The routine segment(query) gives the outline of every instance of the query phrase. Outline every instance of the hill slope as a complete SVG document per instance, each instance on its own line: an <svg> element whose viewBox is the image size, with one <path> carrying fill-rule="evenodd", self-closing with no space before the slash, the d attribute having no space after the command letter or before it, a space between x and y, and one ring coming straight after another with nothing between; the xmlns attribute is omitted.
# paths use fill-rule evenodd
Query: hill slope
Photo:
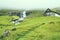
<svg viewBox="0 0 60 40"><path fill-rule="evenodd" d="M37 17L31 18L27 19L29 18L26 19L18 25L15 26L15 25L8 21L11 19L9 16L0 16L0 39L3 40L60 40L60 18L58 17L49 17L51 16L47 17ZM9 34L9 36L1 38L1 36L6 28L7 30L8 28ZM12 31L12 28L16 28L16 30Z"/></svg>

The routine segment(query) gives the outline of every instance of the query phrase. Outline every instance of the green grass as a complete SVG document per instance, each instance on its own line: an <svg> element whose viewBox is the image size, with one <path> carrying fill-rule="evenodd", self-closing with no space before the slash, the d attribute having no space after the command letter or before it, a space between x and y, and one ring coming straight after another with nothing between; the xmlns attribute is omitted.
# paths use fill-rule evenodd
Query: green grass
<svg viewBox="0 0 60 40"><path fill-rule="evenodd" d="M28 10L31 12L30 15L28 15L26 19L22 22L19 23L21 24L15 25L11 22L12 17L13 18L16 19L20 17L14 16L6 16L6 14L9 15L7 13L11 11L15 11L13 10L0 10L2 14L3 13L5 16L0 16L0 40L60 40L60 17L50 16L43 16L44 10ZM9 32L9 36L1 38L1 36L6 29L8 29ZM16 30L14 31L12 31L12 28L16 28ZM14 10L17 12L18 12L18 10ZM59 12L60 14L60 12L56 10L56 12ZM54 9L53 8L53 10L54 10Z"/></svg>
<svg viewBox="0 0 60 40"><path fill-rule="evenodd" d="M1 37L1 40L56 40L60 40L60 18L58 17L49 17L51 16L46 17L42 16L43 17L38 17L28 18L24 20L24 21L19 24L15 26L11 21L10 23L11 17L9 16L0 16L0 24L3 24L1 25L0 26L0 37L2 35L5 29L8 29L10 33L8 37L4 37L3 39ZM14 28L14 27L18 29L14 31L12 31L12 28ZM54 23L51 23L52 22Z"/></svg>

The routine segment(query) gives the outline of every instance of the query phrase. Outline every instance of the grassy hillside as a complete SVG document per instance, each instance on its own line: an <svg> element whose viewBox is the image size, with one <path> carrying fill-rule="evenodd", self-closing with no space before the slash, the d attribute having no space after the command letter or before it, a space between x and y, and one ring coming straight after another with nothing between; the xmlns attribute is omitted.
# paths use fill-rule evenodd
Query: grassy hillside
<svg viewBox="0 0 60 40"><path fill-rule="evenodd" d="M43 17L38 17L28 18L26 19L18 25L14 25L11 21L10 23L11 17L7 16L0 16L0 40L60 40L60 18L58 17L49 17L51 16L46 17L42 16ZM1 36L5 30L6 29L8 29L9 33L10 34L6 37L4 37L2 38ZM16 30L12 31L13 28L16 28Z"/></svg>
<svg viewBox="0 0 60 40"><path fill-rule="evenodd" d="M44 12L46 11L43 10L29 10L29 12L31 12L29 16L27 17L29 18L38 17L42 17Z"/></svg>
<svg viewBox="0 0 60 40"><path fill-rule="evenodd" d="M43 13L46 11L42 10L29 10L29 12L31 12L23 22L19 22L21 23L17 25L14 25L11 21L12 18L16 19L20 17L14 16L8 16L7 13L11 11L12 13L12 10L0 10L0 13L3 13L4 15L5 16L0 16L0 40L60 40L60 17L50 16L43 16ZM2 37L3 34L6 29L9 31L9 35L4 37ZM58 12L56 8L56 10L52 9L54 11ZM19 10L15 10L13 11L17 11ZM12 29L16 28L15 29L15 30ZM60 13L60 12L59 11L59 13Z"/></svg>

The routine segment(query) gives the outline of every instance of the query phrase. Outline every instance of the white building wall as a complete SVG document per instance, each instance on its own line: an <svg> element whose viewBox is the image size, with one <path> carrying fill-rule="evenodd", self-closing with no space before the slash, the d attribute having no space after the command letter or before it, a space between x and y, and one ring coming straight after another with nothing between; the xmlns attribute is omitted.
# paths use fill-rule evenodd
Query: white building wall
<svg viewBox="0 0 60 40"><path fill-rule="evenodd" d="M23 11L23 18L27 17L26 16L26 11Z"/></svg>

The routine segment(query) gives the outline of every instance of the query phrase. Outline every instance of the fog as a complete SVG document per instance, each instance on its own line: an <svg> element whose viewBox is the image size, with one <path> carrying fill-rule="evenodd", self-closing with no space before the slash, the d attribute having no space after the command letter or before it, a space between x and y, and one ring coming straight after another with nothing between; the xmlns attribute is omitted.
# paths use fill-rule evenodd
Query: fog
<svg viewBox="0 0 60 40"><path fill-rule="evenodd" d="M60 0L0 0L0 9L5 9L3 8L8 9L27 9L25 10L34 9L42 9L43 7L43 9L47 8L51 8L60 7Z"/></svg>

